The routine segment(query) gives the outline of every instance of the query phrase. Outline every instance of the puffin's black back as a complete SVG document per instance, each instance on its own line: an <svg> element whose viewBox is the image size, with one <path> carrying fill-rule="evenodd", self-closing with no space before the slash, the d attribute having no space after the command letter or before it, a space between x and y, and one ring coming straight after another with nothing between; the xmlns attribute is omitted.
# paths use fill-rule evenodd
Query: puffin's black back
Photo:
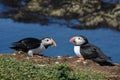
<svg viewBox="0 0 120 80"><path fill-rule="evenodd" d="M88 43L88 44L83 45L81 46L81 50L80 50L82 55L85 59L89 59L92 60L102 66L115 66L113 63L106 61L111 59L111 58L106 56L99 48L94 45Z"/></svg>
<svg viewBox="0 0 120 80"><path fill-rule="evenodd" d="M14 46L9 48L11 48L19 51L20 50L24 51L25 52L29 51L28 50L36 48L40 46L41 40L34 38L24 38L24 39L17 41L19 42L14 42L12 45Z"/></svg>
<svg viewBox="0 0 120 80"><path fill-rule="evenodd" d="M94 46L90 44L84 44L86 45L82 45L80 50L82 55L85 59L92 59L97 57L98 55L96 51L95 50Z"/></svg>
<svg viewBox="0 0 120 80"><path fill-rule="evenodd" d="M81 48L81 53L83 56L84 57L87 59L93 59L100 62L105 61L110 59L110 57L107 57L99 48L94 45L90 44L84 44L86 45L82 45Z"/></svg>

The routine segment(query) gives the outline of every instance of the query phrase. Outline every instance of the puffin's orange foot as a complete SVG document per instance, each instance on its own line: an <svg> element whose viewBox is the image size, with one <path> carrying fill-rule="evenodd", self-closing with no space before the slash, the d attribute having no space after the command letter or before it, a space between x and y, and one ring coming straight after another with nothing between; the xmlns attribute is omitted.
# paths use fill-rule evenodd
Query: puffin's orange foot
<svg viewBox="0 0 120 80"><path fill-rule="evenodd" d="M40 57L43 57L39 54L37 53L33 55L36 57L42 58Z"/></svg>
<svg viewBox="0 0 120 80"><path fill-rule="evenodd" d="M79 57L77 61L75 62L83 62L85 59L83 57Z"/></svg>
<svg viewBox="0 0 120 80"><path fill-rule="evenodd" d="M80 62L84 62L82 61L86 60L82 57L79 58Z"/></svg>

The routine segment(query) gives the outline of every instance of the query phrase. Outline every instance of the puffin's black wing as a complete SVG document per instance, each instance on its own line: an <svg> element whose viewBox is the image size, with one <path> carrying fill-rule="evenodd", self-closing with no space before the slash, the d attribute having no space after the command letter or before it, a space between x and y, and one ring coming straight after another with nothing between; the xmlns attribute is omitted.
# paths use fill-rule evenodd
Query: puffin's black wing
<svg viewBox="0 0 120 80"><path fill-rule="evenodd" d="M19 51L27 52L28 50L26 46L19 42L13 42L12 44L13 46L9 48Z"/></svg>
<svg viewBox="0 0 120 80"><path fill-rule="evenodd" d="M89 44L86 45L82 46L81 53L85 59L90 59L98 63L99 65L104 66L115 66L115 64L111 62L106 61L111 59L111 58L106 56L99 48L93 45Z"/></svg>
<svg viewBox="0 0 120 80"><path fill-rule="evenodd" d="M102 62L106 61L111 59L112 58L107 56L100 50L101 49L97 47L93 48L95 49L95 52L99 55L95 58L97 59L94 59L95 61Z"/></svg>
<svg viewBox="0 0 120 80"><path fill-rule="evenodd" d="M33 49L39 47L41 42L42 41L35 38L25 38L17 42L15 42L13 43L13 47L11 47L12 49L25 51L25 52L29 50L29 49Z"/></svg>
<svg viewBox="0 0 120 80"><path fill-rule="evenodd" d="M105 61L111 59L105 55L99 48L91 44L87 44L81 47L81 53L83 56L84 57L87 59L92 59L92 60L100 62Z"/></svg>
<svg viewBox="0 0 120 80"><path fill-rule="evenodd" d="M19 42L25 46L26 46L27 49L32 49L36 48L40 46L41 40L34 38L26 38L19 41Z"/></svg>

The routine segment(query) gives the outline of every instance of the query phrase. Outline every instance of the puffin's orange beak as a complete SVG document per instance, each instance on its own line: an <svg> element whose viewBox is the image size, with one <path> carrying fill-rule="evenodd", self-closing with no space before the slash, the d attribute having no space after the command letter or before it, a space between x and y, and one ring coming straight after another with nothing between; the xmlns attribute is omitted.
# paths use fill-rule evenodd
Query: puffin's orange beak
<svg viewBox="0 0 120 80"><path fill-rule="evenodd" d="M69 40L69 41L73 43L75 42L75 38L74 37Z"/></svg>
<svg viewBox="0 0 120 80"><path fill-rule="evenodd" d="M54 40L51 45L56 46L56 42Z"/></svg>

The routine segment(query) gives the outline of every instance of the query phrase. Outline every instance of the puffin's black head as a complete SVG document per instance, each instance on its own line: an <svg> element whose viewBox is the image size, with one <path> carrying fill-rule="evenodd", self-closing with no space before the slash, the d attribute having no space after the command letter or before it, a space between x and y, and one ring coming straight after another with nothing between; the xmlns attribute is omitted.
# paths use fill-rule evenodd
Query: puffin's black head
<svg viewBox="0 0 120 80"><path fill-rule="evenodd" d="M81 35L79 36L75 36L70 39L70 43L71 42L76 45L80 46L88 43L88 41L86 37Z"/></svg>
<svg viewBox="0 0 120 80"><path fill-rule="evenodd" d="M42 44L46 47L52 46L56 46L56 42L51 38L49 37L45 37L47 38L44 38L41 40Z"/></svg>

